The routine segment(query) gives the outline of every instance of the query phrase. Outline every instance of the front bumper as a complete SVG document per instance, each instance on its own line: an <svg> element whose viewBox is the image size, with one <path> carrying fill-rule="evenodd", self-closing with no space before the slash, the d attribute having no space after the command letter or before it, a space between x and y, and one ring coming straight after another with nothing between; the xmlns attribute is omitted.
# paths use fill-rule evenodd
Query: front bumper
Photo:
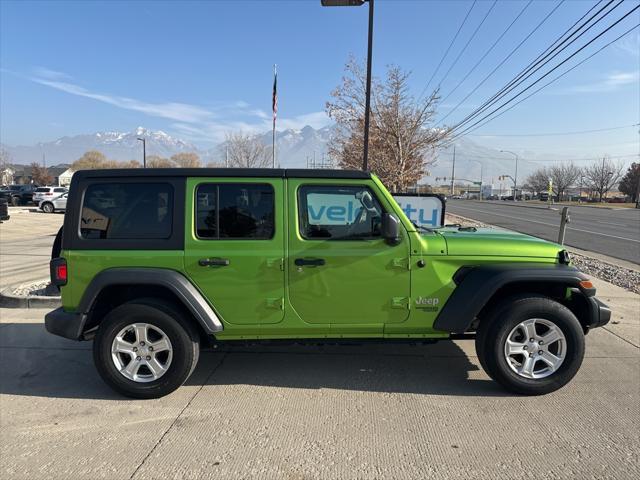
<svg viewBox="0 0 640 480"><path fill-rule="evenodd" d="M588 328L595 328L600 327L606 325L610 321L611 315L611 310L606 304L595 297L587 297L589 312L589 317Z"/></svg>
<svg viewBox="0 0 640 480"><path fill-rule="evenodd" d="M45 315L45 327L48 332L62 337L74 340L83 340L83 332L86 321L86 315L68 312L65 312L61 306Z"/></svg>

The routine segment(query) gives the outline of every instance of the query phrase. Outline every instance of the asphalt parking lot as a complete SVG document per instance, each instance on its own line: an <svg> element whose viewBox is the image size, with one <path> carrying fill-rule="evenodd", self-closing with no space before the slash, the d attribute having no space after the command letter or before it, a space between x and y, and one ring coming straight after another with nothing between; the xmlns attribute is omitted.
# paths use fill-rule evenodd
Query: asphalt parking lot
<svg viewBox="0 0 640 480"><path fill-rule="evenodd" d="M133 479L268 478L305 479L365 478L452 479L638 478L640 471L640 296L597 281L602 298L614 307L614 323L587 335L587 354L580 372L566 388L544 397L521 397L505 393L481 371L471 341L444 342L427 345L268 346L230 347L204 351L195 373L181 389L163 399L139 401L116 396L100 379L93 366L90 343L73 342L46 334L43 324L44 309L0 309L0 479ZM27 234L20 232L26 223L0 224L0 239L4 263L5 240L16 258L44 247L53 232L39 225ZM39 222L49 222L52 230L60 218L25 212Z"/></svg>

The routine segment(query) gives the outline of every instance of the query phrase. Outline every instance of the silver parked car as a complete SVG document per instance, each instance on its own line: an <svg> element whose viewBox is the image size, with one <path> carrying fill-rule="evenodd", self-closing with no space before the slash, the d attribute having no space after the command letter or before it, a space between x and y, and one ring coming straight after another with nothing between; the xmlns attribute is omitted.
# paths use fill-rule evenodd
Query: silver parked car
<svg viewBox="0 0 640 480"><path fill-rule="evenodd" d="M41 201L45 200L49 200L57 197L64 193L68 192L68 189L64 187L45 186L36 188L33 195L33 203L40 205Z"/></svg>
<svg viewBox="0 0 640 480"><path fill-rule="evenodd" d="M67 202L68 193L64 193L56 197L49 199L49 198L39 201L39 207L43 212L48 213L53 213L56 211L65 211Z"/></svg>

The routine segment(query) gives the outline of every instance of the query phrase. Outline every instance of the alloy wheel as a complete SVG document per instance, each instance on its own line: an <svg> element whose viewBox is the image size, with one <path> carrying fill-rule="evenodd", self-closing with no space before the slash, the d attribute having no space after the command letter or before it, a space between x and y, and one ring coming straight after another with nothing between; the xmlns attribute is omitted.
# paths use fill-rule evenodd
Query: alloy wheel
<svg viewBox="0 0 640 480"><path fill-rule="evenodd" d="M123 328L114 338L111 349L112 360L118 372L128 379L136 382L145 383L155 381L164 375L170 367L173 356L173 350L171 342L167 335L158 327L147 323L134 323Z"/></svg>

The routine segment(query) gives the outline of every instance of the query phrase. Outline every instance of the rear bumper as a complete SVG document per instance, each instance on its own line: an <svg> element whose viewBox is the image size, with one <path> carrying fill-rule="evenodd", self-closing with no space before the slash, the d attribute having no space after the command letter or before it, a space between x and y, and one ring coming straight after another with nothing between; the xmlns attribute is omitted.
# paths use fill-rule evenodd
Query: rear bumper
<svg viewBox="0 0 640 480"><path fill-rule="evenodd" d="M589 308L590 317L588 325L587 324L588 328L595 328L600 327L606 325L610 321L611 315L611 309L604 303L595 297L587 297L588 304Z"/></svg>
<svg viewBox="0 0 640 480"><path fill-rule="evenodd" d="M86 315L66 312L60 307L50 312L45 315L45 327L48 332L62 337L74 340L83 340L83 332L86 319Z"/></svg>

